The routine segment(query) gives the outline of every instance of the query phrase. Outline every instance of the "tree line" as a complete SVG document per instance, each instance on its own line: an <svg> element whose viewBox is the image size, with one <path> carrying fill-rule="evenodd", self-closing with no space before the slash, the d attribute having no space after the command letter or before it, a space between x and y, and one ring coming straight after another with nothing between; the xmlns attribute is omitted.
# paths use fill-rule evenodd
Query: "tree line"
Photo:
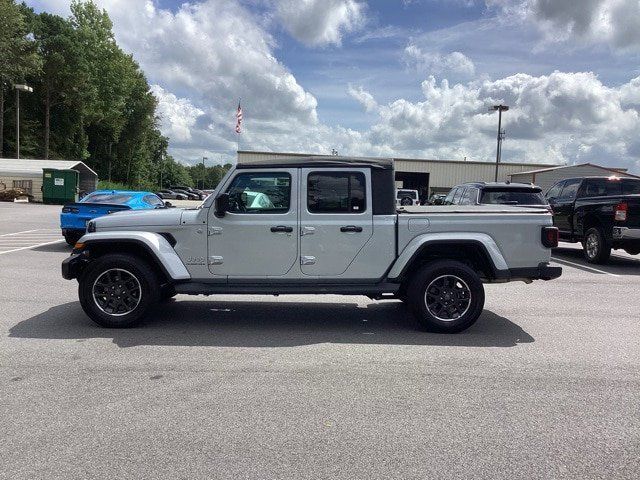
<svg viewBox="0 0 640 480"><path fill-rule="evenodd" d="M72 0L70 18L65 18L44 12L37 14L30 8L13 0L0 0L0 157L11 157L16 155L16 84L28 84L34 92L20 94L20 156L26 158L76 159L83 161L98 173L100 179L134 188L157 189L162 178L162 186L177 185L200 186L203 178L203 165L184 166L167 153L168 139L160 133L156 111L158 101L150 91L146 77L134 59L117 45L113 33L112 23L106 11L99 9L92 0ZM204 174L204 187L213 189L229 166L206 167Z"/></svg>

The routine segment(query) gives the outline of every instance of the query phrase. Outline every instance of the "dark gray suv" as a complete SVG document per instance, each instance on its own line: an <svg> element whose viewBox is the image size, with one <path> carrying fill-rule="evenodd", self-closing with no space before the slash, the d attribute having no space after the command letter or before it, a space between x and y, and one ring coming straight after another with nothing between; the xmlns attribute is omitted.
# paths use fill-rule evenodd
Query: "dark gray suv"
<svg viewBox="0 0 640 480"><path fill-rule="evenodd" d="M548 208L548 203L545 198L540 187L532 184L501 182L493 182L489 183L481 182L473 182L456 186L448 193L443 203L445 205L485 205L489 204L500 205L509 205L533 207Z"/></svg>

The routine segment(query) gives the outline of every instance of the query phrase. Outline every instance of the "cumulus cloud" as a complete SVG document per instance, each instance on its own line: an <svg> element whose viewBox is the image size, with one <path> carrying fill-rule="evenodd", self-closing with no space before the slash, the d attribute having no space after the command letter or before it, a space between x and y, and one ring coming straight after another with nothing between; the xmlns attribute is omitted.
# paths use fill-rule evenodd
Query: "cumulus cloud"
<svg viewBox="0 0 640 480"><path fill-rule="evenodd" d="M616 49L640 51L640 1L634 0L486 0L489 7L496 7L510 18L518 18L526 22L534 22L541 29L547 41L554 42L571 40L585 43L606 43Z"/></svg>
<svg viewBox="0 0 640 480"><path fill-rule="evenodd" d="M344 34L357 30L365 24L365 3L355 0L276 0L276 7L277 16L285 29L296 39L309 46L340 45Z"/></svg>
<svg viewBox="0 0 640 480"><path fill-rule="evenodd" d="M192 136L191 131L199 117L203 115L204 111L192 105L188 99L184 98L179 98L175 95L167 91L158 85L151 85L151 91L158 100L158 105L157 112L160 118L160 125L163 135L179 142L185 142L191 140Z"/></svg>
<svg viewBox="0 0 640 480"><path fill-rule="evenodd" d="M407 65L415 68L421 72L433 75L451 74L457 76L472 77L475 73L475 66L472 60L460 52L456 51L443 55L437 52L433 52L425 51L415 44L411 43L404 48L404 59Z"/></svg>
<svg viewBox="0 0 640 480"><path fill-rule="evenodd" d="M364 108L366 112L373 112L378 109L378 105L374 97L361 86L355 87L353 85L349 85L348 90L348 94L353 98L359 102Z"/></svg>

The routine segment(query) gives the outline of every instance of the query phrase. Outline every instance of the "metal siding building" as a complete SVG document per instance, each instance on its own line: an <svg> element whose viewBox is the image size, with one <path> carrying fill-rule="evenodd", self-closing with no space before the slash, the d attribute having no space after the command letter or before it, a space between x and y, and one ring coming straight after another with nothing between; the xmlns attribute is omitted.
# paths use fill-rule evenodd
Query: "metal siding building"
<svg viewBox="0 0 640 480"><path fill-rule="evenodd" d="M79 172L80 182L80 189L87 192L91 192L97 188L98 177L96 172L80 161L19 159L0 159L0 190L9 189L16 187L21 187L29 190L33 196L35 201L42 202L43 168L61 169L64 170L71 169Z"/></svg>
<svg viewBox="0 0 640 480"><path fill-rule="evenodd" d="M438 160L407 158L393 158L395 166L397 187L411 188L418 190L427 189L429 194L436 193L446 193L454 186L462 183L474 181L493 181L495 173L495 162ZM238 161L248 163L253 161L282 159L283 158L308 157L331 158L331 155L322 155L270 152L238 151ZM550 164L510 163L501 163L499 167L499 180L504 181L509 180L509 175L529 170L536 167L550 167Z"/></svg>
<svg viewBox="0 0 640 480"><path fill-rule="evenodd" d="M638 176L627 173L626 169L618 168L604 167L588 163L576 165L554 167L521 172L510 173L511 180L514 182L533 183L539 186L546 192L554 185L560 181L569 178L593 176L615 176L639 178Z"/></svg>

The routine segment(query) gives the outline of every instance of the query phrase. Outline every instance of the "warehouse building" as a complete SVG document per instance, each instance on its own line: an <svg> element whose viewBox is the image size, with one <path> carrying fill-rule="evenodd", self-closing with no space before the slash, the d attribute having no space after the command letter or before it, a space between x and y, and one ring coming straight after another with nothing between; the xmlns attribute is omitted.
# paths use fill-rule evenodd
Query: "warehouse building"
<svg viewBox="0 0 640 480"><path fill-rule="evenodd" d="M42 189L44 173L44 169L67 170L74 170L78 172L79 176L79 181L78 190L86 192L94 191L97 187L98 179L98 174L82 162L70 160L46 160L24 159L8 159L0 158L0 190L16 188L22 188L32 195L35 201L41 202L43 200Z"/></svg>
<svg viewBox="0 0 640 480"><path fill-rule="evenodd" d="M421 198L425 198L435 193L446 193L454 186L465 182L480 181L490 182L494 180L495 172L495 162L440 160L435 160L411 158L393 158L395 167L396 183L397 188L405 188L419 190ZM271 152L238 151L238 162L249 163L253 161L272 160L287 158L306 157L331 158L331 155L319 155ZM528 171L533 168L552 167L556 165L524 163L501 163L499 167L498 176L499 181L507 181L512 174Z"/></svg>
<svg viewBox="0 0 640 480"><path fill-rule="evenodd" d="M605 167L589 163L575 165L550 167L521 172L511 173L510 178L512 182L533 183L541 187L544 192L548 191L551 187L560 181L569 178L596 176L611 176L640 178L640 177L628 173L627 169L619 168Z"/></svg>

